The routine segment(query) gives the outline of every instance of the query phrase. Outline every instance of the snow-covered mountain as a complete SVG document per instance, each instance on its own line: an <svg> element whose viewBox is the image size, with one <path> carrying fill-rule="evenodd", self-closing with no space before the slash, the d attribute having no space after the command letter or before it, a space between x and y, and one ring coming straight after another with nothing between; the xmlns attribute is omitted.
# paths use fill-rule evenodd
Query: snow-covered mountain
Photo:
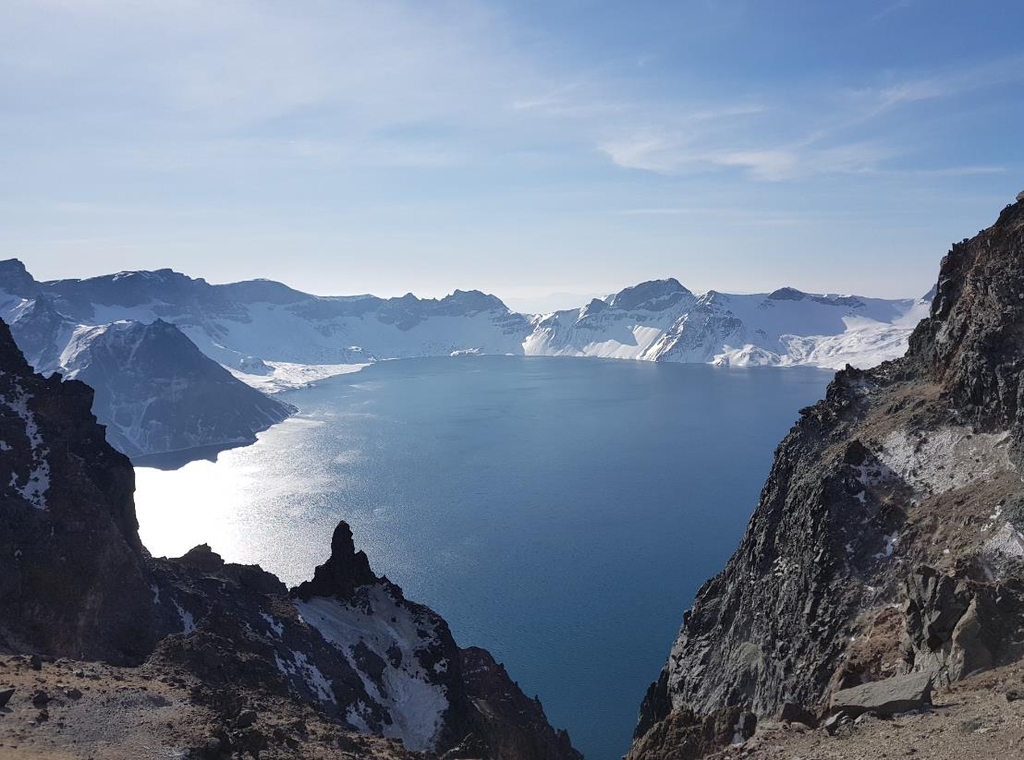
<svg viewBox="0 0 1024 760"><path fill-rule="evenodd" d="M767 294L733 295L711 291L695 294L673 279L644 282L578 308L541 315L516 314L494 296L477 291L457 291L441 299L420 299L411 294L389 300L369 295L325 297L303 293L276 282L262 280L216 285L169 270L126 272L86 279L37 283L18 260L0 261L0 289L22 297L21 309L40 297L75 325L101 325L125 319L148 323L161 319L174 324L205 353L252 386L271 391L302 384L382 359L455 355L464 353L603 357L655 361L711 363L733 366L771 366L868 367L904 354L909 333L928 309L926 299L887 300L852 296L818 295L785 288ZM28 352L49 360L61 345L58 339L54 345L34 344ZM10 309L0 308L0 316L9 317Z"/></svg>
<svg viewBox="0 0 1024 760"><path fill-rule="evenodd" d="M20 276L15 266L12 277L0 278L0 313L9 321L13 335L32 366L43 374L55 373L83 381L94 389L93 413L107 428L107 439L122 452L134 458L200 448L218 449L254 442L256 433L291 415L295 409L244 384L203 353L174 325L158 319L148 324L130 319L96 325L79 323L58 310L52 297L26 273Z"/></svg>
<svg viewBox="0 0 1024 760"><path fill-rule="evenodd" d="M255 434L295 413L295 408L245 385L199 351L191 341L172 324L159 320L149 324L127 321L76 329L61 356L61 366L68 377L83 381L95 389L94 412L107 426L107 440L130 457L208 447L222 448L255 442Z"/></svg>
<svg viewBox="0 0 1024 760"><path fill-rule="evenodd" d="M838 369L848 364L865 368L904 354L910 331L927 312L928 302L810 294L786 287L767 294L733 295L712 291L695 295L673 278L642 283L602 300L595 299L581 309L561 311L535 319L524 347L527 354L584 356L740 366L775 366L808 365Z"/></svg>

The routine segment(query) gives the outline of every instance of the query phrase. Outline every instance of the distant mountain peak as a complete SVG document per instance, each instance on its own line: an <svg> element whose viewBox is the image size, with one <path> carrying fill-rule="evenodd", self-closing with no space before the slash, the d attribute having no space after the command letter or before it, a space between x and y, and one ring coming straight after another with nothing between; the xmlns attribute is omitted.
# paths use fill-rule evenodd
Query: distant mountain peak
<svg viewBox="0 0 1024 760"><path fill-rule="evenodd" d="M778 289L770 293L766 298L773 300L788 300L797 301L805 299L808 294L793 287L786 286Z"/></svg>
<svg viewBox="0 0 1024 760"><path fill-rule="evenodd" d="M23 262L16 258L0 261L0 290L24 298L33 298L40 292L40 285L27 270Z"/></svg>
<svg viewBox="0 0 1024 760"><path fill-rule="evenodd" d="M623 289L612 297L610 305L616 308L627 310L642 308L653 311L660 311L677 303L684 297L693 294L675 278L667 278L642 282L636 285Z"/></svg>
<svg viewBox="0 0 1024 760"><path fill-rule="evenodd" d="M457 289L451 294L446 296L440 300L440 304L457 305L467 312L497 311L508 311L507 307L498 297L475 289L466 291Z"/></svg>

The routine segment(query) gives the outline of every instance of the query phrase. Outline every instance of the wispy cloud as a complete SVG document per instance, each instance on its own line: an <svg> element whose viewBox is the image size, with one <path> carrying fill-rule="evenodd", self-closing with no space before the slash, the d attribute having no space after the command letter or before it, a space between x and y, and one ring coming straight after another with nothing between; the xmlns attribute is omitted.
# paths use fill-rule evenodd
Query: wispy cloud
<svg viewBox="0 0 1024 760"><path fill-rule="evenodd" d="M896 0L896 2L892 2L884 6L871 17L871 20L877 22L895 13L908 9L917 3L917 0Z"/></svg>
<svg viewBox="0 0 1024 760"><path fill-rule="evenodd" d="M885 130L885 120L897 111L933 101L950 100L981 90L1024 81L1024 57L1016 56L922 75L913 73L901 79L890 73L882 83L836 89L820 85L801 92L799 98L776 98L771 109L722 106L708 110L707 125L691 121L684 130L668 116L661 125L630 129L600 143L598 147L618 167L667 174L689 173L739 169L752 179L775 182L832 174L894 173L900 160L912 155L917 146L908 142L902 130ZM939 166L926 169L938 177L1000 172L1001 166Z"/></svg>
<svg viewBox="0 0 1024 760"><path fill-rule="evenodd" d="M310 3L301 15L271 2L171 0L156 5L135 0L12 0L0 30L0 65L10 74L0 86L0 94L13 112L27 113L26 130L40 116L34 105L40 97L63 101L70 110L64 118L86 136L91 128L109 138L102 151L145 166L215 164L284 166L304 163L330 166L436 168L459 166L523 149L564 152L567 146L604 155L614 167L658 173L737 172L754 180L778 182L826 174L858 174L882 170L903 151L899 135L860 134L895 111L1024 78L1021 57L943 71L886 76L885 81L841 84L811 81L796 94L771 92L667 98L642 86L647 67L631 66L628 74L570 65L517 44L509 18L494 6L469 3L422 4L404 1ZM47 27L49 45L30 32ZM884 8L886 14L904 8L905 0Z"/></svg>

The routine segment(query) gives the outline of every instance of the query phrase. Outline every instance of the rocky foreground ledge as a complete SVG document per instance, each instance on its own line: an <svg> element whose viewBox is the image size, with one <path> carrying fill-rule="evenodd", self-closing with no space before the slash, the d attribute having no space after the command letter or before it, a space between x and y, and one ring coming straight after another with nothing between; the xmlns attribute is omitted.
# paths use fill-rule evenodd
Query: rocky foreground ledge
<svg viewBox="0 0 1024 760"><path fill-rule="evenodd" d="M90 410L93 391L83 383L35 374L16 347L5 323L0 327L0 758L225 758L230 757L489 758L515 760L577 760L567 734L550 728L539 701L528 699L485 650L458 648L444 620L428 608L405 599L399 587L372 572L366 555L356 551L349 526L342 522L334 532L330 557L308 582L291 591L261 567L228 564L204 545L177 559L152 559L139 540L133 500L134 472L128 459L110 447Z"/></svg>
<svg viewBox="0 0 1024 760"><path fill-rule="evenodd" d="M1024 512L1024 202L1006 207L994 226L953 247L943 260L930 316L913 331L907 356L869 371L845 370L837 374L824 399L806 410L776 452L774 466L740 545L722 573L701 587L659 678L650 688L642 706L630 760L686 760L709 756L837 758L903 756L929 747L928 758L1024 757L1021 658L1024 653Z"/></svg>

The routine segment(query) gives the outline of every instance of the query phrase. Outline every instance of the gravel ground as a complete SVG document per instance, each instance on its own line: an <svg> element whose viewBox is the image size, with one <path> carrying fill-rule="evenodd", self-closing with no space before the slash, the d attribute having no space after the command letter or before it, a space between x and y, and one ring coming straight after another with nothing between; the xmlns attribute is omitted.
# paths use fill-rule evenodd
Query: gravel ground
<svg viewBox="0 0 1024 760"><path fill-rule="evenodd" d="M262 760L277 758L372 758L376 760L411 760L415 757L390 740L354 734L324 720L297 703L260 694L238 693L249 708L251 721L226 721L212 708L194 700L196 681L165 665L145 665L139 668L120 668L98 663L63 660L35 663L26 655L0 656L0 692L12 687L16 690L8 703L0 709L0 760L173 760L195 756L226 757L224 737L233 745L236 757L247 746L258 746Z"/></svg>
<svg viewBox="0 0 1024 760"><path fill-rule="evenodd" d="M918 760L1013 760L1024 758L1024 667L1019 663L967 678L950 688L935 690L932 709L918 714L908 714L885 720L866 715L859 723L844 726L832 737L823 729L811 730L799 724L762 724L753 738L744 744L732 747L716 756L722 760L737 758L753 760L877 760L885 758L914 758Z"/></svg>

